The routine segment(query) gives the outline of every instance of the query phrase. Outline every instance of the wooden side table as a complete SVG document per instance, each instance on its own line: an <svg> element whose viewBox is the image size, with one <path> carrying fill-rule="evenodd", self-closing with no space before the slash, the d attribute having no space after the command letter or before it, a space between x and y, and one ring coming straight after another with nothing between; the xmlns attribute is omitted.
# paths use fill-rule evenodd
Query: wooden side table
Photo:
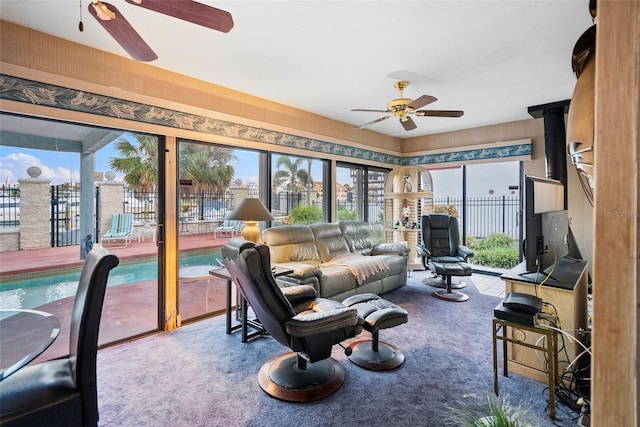
<svg viewBox="0 0 640 427"><path fill-rule="evenodd" d="M227 284L226 289L226 333L230 334L237 329L241 329L242 335L242 342L246 343L249 339L266 333L258 318L249 319L247 314L248 308L248 304L241 291L237 288L237 295L236 318L240 323L232 325L231 311L233 311L232 298L232 278L226 268L218 268L209 270L210 275L226 280ZM273 271L274 278L293 273L293 269L286 269L277 267ZM248 331L249 326L255 330L250 333Z"/></svg>
<svg viewBox="0 0 640 427"><path fill-rule="evenodd" d="M494 379L494 393L498 396L498 368L497 345L498 340L502 340L503 364L503 376L508 376L508 348L507 343L514 345L520 345L535 350L543 351L546 355L548 363L548 369L547 374L549 390L549 413L551 418L555 418L555 384L557 380L557 335L555 331L542 325L527 326L495 318L493 320L493 357ZM534 333L545 336L543 345L532 344L524 340L513 338L513 330L520 330ZM512 332L511 337L507 334L507 327L512 328Z"/></svg>

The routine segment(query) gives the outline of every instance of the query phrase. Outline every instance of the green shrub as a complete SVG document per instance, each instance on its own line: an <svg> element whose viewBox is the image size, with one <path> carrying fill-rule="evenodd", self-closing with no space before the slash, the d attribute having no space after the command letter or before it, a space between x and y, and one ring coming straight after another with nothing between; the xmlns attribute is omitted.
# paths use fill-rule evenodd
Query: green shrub
<svg viewBox="0 0 640 427"><path fill-rule="evenodd" d="M304 207L298 206L290 211L289 218L289 224L299 224L303 225L321 222L323 218L322 210L318 207L314 206L308 206Z"/></svg>
<svg viewBox="0 0 640 427"><path fill-rule="evenodd" d="M345 209L341 209L336 212L336 216L338 220L355 220L356 218L356 211L349 211Z"/></svg>
<svg viewBox="0 0 640 427"><path fill-rule="evenodd" d="M519 252L516 241L508 235L500 233L494 233L483 239L479 238L471 237L467 239L467 243L470 248L474 250L475 256L471 259L472 263L479 265L483 265L488 267L509 269L515 267L519 261Z"/></svg>
<svg viewBox="0 0 640 427"><path fill-rule="evenodd" d="M506 234L500 233L493 233L488 236L484 239L484 243L489 247L515 247L516 242L512 237Z"/></svg>
<svg viewBox="0 0 640 427"><path fill-rule="evenodd" d="M470 260L475 264L496 268L510 269L514 267L518 264L519 252L517 248L501 248L497 247L497 248L479 250L475 250L475 256Z"/></svg>

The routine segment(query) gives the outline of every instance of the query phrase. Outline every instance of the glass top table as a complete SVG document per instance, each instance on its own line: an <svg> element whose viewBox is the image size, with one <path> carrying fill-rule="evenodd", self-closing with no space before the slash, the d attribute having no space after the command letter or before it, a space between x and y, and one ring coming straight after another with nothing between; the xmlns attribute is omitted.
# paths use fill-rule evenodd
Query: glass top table
<svg viewBox="0 0 640 427"><path fill-rule="evenodd" d="M26 365L46 350L55 340L60 332L60 323L56 317L47 312L25 309L0 309L0 382Z"/></svg>

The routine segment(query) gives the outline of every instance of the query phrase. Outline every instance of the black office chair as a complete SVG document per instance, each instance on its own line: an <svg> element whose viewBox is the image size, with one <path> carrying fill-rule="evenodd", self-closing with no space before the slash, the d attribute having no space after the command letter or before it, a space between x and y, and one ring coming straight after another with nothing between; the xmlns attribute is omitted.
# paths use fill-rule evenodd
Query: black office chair
<svg viewBox="0 0 640 427"><path fill-rule="evenodd" d="M474 256L474 252L468 248L460 244L459 228L457 218L446 214L431 214L421 216L422 243L416 246L417 253L421 256L423 265L427 269L431 270L436 276L441 276L440 280L432 278L424 279L423 282L428 285L445 289L445 291L437 291L433 296L452 301L464 301L469 297L459 292L453 292L452 289L461 289L467 285L463 282L453 282L452 276L469 276L473 273L471 266L467 263L468 259Z"/></svg>
<svg viewBox="0 0 640 427"><path fill-rule="evenodd" d="M322 399L339 389L344 380L344 368L331 357L332 346L361 332L363 321L356 309L347 307L336 301L317 297L314 287L307 285L300 285L282 288L278 286L271 272L269 248L243 239L237 238L229 240L222 250L224 262L234 282L240 289L266 331L281 344L294 351L277 357L264 364L259 373L258 380L261 387L267 394L285 401L304 402Z"/></svg>
<svg viewBox="0 0 640 427"><path fill-rule="evenodd" d="M110 270L119 264L118 258L103 248L94 248L88 255L84 263L71 315L69 356L26 366L0 383L0 423L3 427L18 426L22 427L29 426L98 426L98 409L96 379L96 364L98 333L107 280Z"/></svg>

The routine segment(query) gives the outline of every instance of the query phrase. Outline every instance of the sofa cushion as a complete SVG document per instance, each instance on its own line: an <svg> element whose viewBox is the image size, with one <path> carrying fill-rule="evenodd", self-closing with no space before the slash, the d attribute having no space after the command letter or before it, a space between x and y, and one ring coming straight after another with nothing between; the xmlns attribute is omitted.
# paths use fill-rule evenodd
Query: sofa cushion
<svg viewBox="0 0 640 427"><path fill-rule="evenodd" d="M312 261L319 263L320 259L317 249L314 234L308 227L297 225L286 225L269 228L262 231L262 241L269 247L272 263L278 263Z"/></svg>
<svg viewBox="0 0 640 427"><path fill-rule="evenodd" d="M322 267L322 276L319 283L320 288L318 293L327 297L347 291L355 289L357 285L356 279L348 269L343 267Z"/></svg>
<svg viewBox="0 0 640 427"><path fill-rule="evenodd" d="M309 228L315 237L315 241L317 249L321 262L327 262L338 255L349 253L349 248L338 223L317 223L309 226Z"/></svg>
<svg viewBox="0 0 640 427"><path fill-rule="evenodd" d="M365 283L367 279L379 273L383 273L384 276L389 270L389 265L386 259L382 256L367 256L360 253L350 253L346 254L338 255L328 262L321 264L321 267L332 266L339 266L348 269L356 278L356 280L359 285Z"/></svg>
<svg viewBox="0 0 640 427"><path fill-rule="evenodd" d="M402 257L397 255L393 255L389 254L390 255L376 255L376 258L381 257L386 260L389 266L389 270L387 271L387 275L392 275L402 273L407 270L407 264L406 260Z"/></svg>
<svg viewBox="0 0 640 427"><path fill-rule="evenodd" d="M350 251L353 252L358 252L366 255L370 254L371 250L374 246L374 241L370 231L369 225L365 222L352 220L343 220L338 223Z"/></svg>

